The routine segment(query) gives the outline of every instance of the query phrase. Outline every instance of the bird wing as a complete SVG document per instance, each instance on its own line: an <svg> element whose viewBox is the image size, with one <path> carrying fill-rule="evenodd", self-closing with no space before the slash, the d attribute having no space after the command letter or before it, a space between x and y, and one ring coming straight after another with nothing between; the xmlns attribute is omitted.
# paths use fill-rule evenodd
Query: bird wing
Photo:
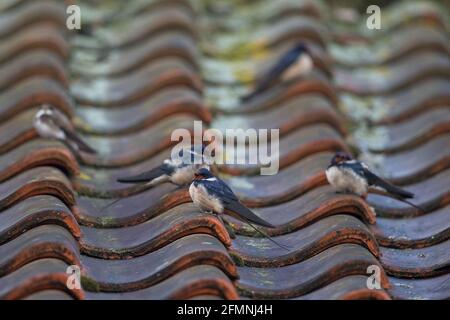
<svg viewBox="0 0 450 320"><path fill-rule="evenodd" d="M275 226L256 215L255 213L238 201L231 201L229 202L224 204L224 207L238 215L244 222L249 223L247 222L252 222L265 227L271 228L275 228Z"/></svg>
<svg viewBox="0 0 450 320"><path fill-rule="evenodd" d="M352 170L357 174L366 179L368 185L373 186L379 187L383 189L392 194L397 195L403 198L413 198L414 194L410 192L395 186L387 181L378 176L369 170L366 165L358 161L351 161L340 164L343 168L347 168Z"/></svg>
<svg viewBox="0 0 450 320"><path fill-rule="evenodd" d="M396 186L379 177L378 176L367 169L365 169L364 172L365 175L370 186L371 185L372 185L380 187L388 192L399 196L403 198L413 198L414 194L410 192Z"/></svg>
<svg viewBox="0 0 450 320"><path fill-rule="evenodd" d="M164 164L160 166L152 169L148 171L132 176L120 178L117 179L118 182L127 183L132 183L147 182L152 180L165 174L170 175L173 171L175 169L165 164Z"/></svg>
<svg viewBox="0 0 450 320"><path fill-rule="evenodd" d="M68 118L63 112L56 108L53 108L51 112L51 115L54 121L59 127L69 131L74 131L74 127L73 125Z"/></svg>
<svg viewBox="0 0 450 320"><path fill-rule="evenodd" d="M47 114L44 114L39 117L39 118L42 123L46 123L45 124L51 131L56 132L61 132L62 130L62 129L57 123L53 117Z"/></svg>
<svg viewBox="0 0 450 320"><path fill-rule="evenodd" d="M215 178L215 180L211 180L205 179L200 181L209 192L210 193L215 196L218 197L224 201L238 201L238 199L229 186L222 180L218 178Z"/></svg>
<svg viewBox="0 0 450 320"><path fill-rule="evenodd" d="M282 75L284 71L285 71L295 62L298 57L298 53L294 52L288 52L281 57L278 61L264 76L257 86L258 91L266 89L270 84L273 81Z"/></svg>
<svg viewBox="0 0 450 320"><path fill-rule="evenodd" d="M241 203L237 197L225 182L216 177L217 181L213 181L203 180L202 182L209 193L210 193L221 200L225 209L227 209L233 212L245 222L250 221L269 228L274 228L276 227L264 220L258 216L253 212Z"/></svg>
<svg viewBox="0 0 450 320"><path fill-rule="evenodd" d="M92 153L92 154L96 153L96 151L86 144L76 132L65 127L60 127L66 135L67 139L73 142L78 146L79 150L83 151L87 153Z"/></svg>
<svg viewBox="0 0 450 320"><path fill-rule="evenodd" d="M299 55L295 52L291 51L283 55L271 69L263 76L261 81L258 82L254 91L242 98L243 101L247 101L257 94L265 90L269 87L271 83L280 77L296 60Z"/></svg>

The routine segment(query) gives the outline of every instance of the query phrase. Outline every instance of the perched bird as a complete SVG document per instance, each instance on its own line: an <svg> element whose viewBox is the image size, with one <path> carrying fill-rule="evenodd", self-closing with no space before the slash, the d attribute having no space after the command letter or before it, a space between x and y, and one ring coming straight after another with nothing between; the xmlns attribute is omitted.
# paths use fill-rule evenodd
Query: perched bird
<svg viewBox="0 0 450 320"><path fill-rule="evenodd" d="M226 227L227 225L220 216L226 212L236 218L247 223L258 232L279 246L285 249L285 247L276 242L260 230L255 227L252 223L255 223L262 226L270 228L275 228L275 226L259 217L249 209L241 203L237 197L225 182L214 176L207 168L201 168L195 175L194 179L191 184L189 189L189 193L192 200L202 211L215 213L220 218Z"/></svg>
<svg viewBox="0 0 450 320"><path fill-rule="evenodd" d="M256 84L256 88L249 94L241 98L242 102L248 101L269 88L274 83L280 80L288 81L302 75L308 74L313 69L313 62L307 47L302 43L298 43L281 57L267 73L263 75L260 81Z"/></svg>
<svg viewBox="0 0 450 320"><path fill-rule="evenodd" d="M195 172L201 168L210 168L210 160L209 155L205 155L205 145L193 145L189 148L182 148L178 153L178 158L170 159L165 159L161 165L157 167L133 176L125 177L116 179L118 182L136 184L141 183L152 187L165 182L170 182L177 185L187 185L193 181ZM119 198L102 207L102 211L110 207L124 198ZM214 157L216 151L212 150L211 157Z"/></svg>
<svg viewBox="0 0 450 320"><path fill-rule="evenodd" d="M96 151L94 150L83 141L76 131L73 125L66 116L62 112L50 105L46 104L39 109L34 118L33 123L34 127L39 135L44 138L54 139L62 141L75 151L82 151L88 153L96 153Z"/></svg>
<svg viewBox="0 0 450 320"><path fill-rule="evenodd" d="M205 146L201 145L201 153L198 152L199 146L194 146L188 148L184 148L179 151L179 158L175 159L165 159L161 165L148 171L139 174L134 176L119 178L116 181L123 183L146 183L149 185L153 186L160 183L167 182L171 182L178 185L183 185L191 183L194 178L194 175L197 170L204 167L209 169L209 162L206 156L204 156ZM184 152L187 152L189 156L188 155L187 162L184 157ZM202 161L194 161L196 158ZM210 155L214 157L214 152Z"/></svg>
<svg viewBox="0 0 450 320"><path fill-rule="evenodd" d="M352 158L352 156L344 152L338 152L333 157L326 171L326 176L329 183L338 192L355 194L360 196L365 199L367 198L368 190L370 186L380 189L400 199L413 198L414 194L395 186L371 172L365 164Z"/></svg>

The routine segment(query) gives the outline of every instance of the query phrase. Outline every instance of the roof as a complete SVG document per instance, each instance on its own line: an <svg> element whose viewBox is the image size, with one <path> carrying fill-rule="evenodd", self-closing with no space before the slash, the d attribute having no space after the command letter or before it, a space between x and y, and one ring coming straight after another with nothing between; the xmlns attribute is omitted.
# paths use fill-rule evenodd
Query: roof
<svg viewBox="0 0 450 320"><path fill-rule="evenodd" d="M349 23L340 11L313 1L276 1L266 7L255 4L204 5L199 1L135 1L123 8L118 0L114 6L82 7L83 19L93 25L92 34L82 35L65 28L66 6L63 1L35 1L13 0L1 6L0 23L0 299L170 299L211 298L356 299L450 299L450 205L450 117L448 12L433 2L399 2L385 9L382 31L367 31L364 15ZM278 228L266 232L292 249L286 253L236 219L226 217L237 235L233 240L217 216L201 212L191 202L187 189L166 183L155 187L120 185L115 178L135 174L160 164L171 152L170 132L178 128L193 130L194 119L212 128L280 128L280 173L261 177L258 165L220 166L221 176L245 204ZM337 194L326 183L324 170L336 150L356 151L388 179L418 195L413 201L425 212L380 194L370 194L367 202L356 196ZM247 104L239 104L237 97L252 80L259 76L250 70L264 70L269 62L300 38L310 46L316 69L307 77L276 85ZM41 103L50 103L69 116L84 139L98 151L98 155L76 154L59 142L39 138L31 121ZM382 289L374 290L367 288L367 268L373 265L380 267ZM69 290L67 266L81 266L82 289Z"/></svg>

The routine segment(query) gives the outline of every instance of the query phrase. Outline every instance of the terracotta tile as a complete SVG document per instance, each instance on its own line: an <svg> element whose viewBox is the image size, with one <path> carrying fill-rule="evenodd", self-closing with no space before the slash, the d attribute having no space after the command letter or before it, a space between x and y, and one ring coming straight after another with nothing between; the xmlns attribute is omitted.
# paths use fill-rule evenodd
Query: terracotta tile
<svg viewBox="0 0 450 320"><path fill-rule="evenodd" d="M1 223L0 236L0 244L4 244L18 237L23 233L24 237L37 227L43 225L57 225L68 230L73 238L78 239L82 237L81 231L77 221L68 207L60 200L54 197L46 195L40 195L26 199L15 205L1 212L0 219Z"/></svg>
<svg viewBox="0 0 450 320"><path fill-rule="evenodd" d="M106 57L102 62L95 62L79 60L73 61L73 73L82 77L118 77L134 71L161 58L168 57L173 57L179 59L192 67L198 68L198 49L192 36L181 30L168 30L159 34L148 41L140 42L133 46L126 47L122 49L115 49L109 52L102 52Z"/></svg>
<svg viewBox="0 0 450 320"><path fill-rule="evenodd" d="M382 300L390 300L390 296L385 290L381 289L375 290L367 288L367 276L359 275L355 275L353 276L348 276L340 279L311 293L295 298L302 300L348 300L358 299L365 300L371 299Z"/></svg>
<svg viewBox="0 0 450 320"><path fill-rule="evenodd" d="M439 300L437 299L446 300L449 298L450 286L450 276L448 273L441 276L431 278L419 279L409 279L389 277L393 288L389 291L393 298L398 299L431 300Z"/></svg>
<svg viewBox="0 0 450 320"><path fill-rule="evenodd" d="M448 218L450 208L448 205L427 214L409 219L400 219L378 218L376 224L372 227L378 242L384 246L402 249L427 247L450 239L450 222Z"/></svg>
<svg viewBox="0 0 450 320"><path fill-rule="evenodd" d="M15 36L1 41L3 42L0 45L0 63L5 63L10 59L20 54L30 51L44 49L53 52L64 60L68 58L70 49L69 46L68 41L59 28L56 29L49 26L45 23L41 23L36 25L30 26L13 34Z"/></svg>
<svg viewBox="0 0 450 320"><path fill-rule="evenodd" d="M234 287L226 275L218 269L212 266L201 266L191 267L156 285L148 288L136 291L116 293L102 293L86 292L86 299L106 300L145 299L187 299L206 294L217 296L227 299L238 299L238 295Z"/></svg>
<svg viewBox="0 0 450 320"><path fill-rule="evenodd" d="M292 298L309 293L340 278L353 275L366 275L366 268L370 265L378 265L378 261L365 249L357 245L349 244L343 244L326 250L303 262L279 268L261 268L239 267L238 269L240 276L237 285L241 295L248 296L254 298ZM382 287L389 287L389 283L385 274L382 274Z"/></svg>
<svg viewBox="0 0 450 320"><path fill-rule="evenodd" d="M404 250L389 248L381 248L381 262L387 273L394 276L399 277L413 278L416 277L429 277L448 274L449 260L448 252L449 240L437 244L429 247L416 249Z"/></svg>
<svg viewBox="0 0 450 320"><path fill-rule="evenodd" d="M105 260L84 256L82 261L84 274L98 285L98 291L109 292L119 292L140 290L154 285L161 282L186 269L198 265L208 265L216 267L233 279L237 277L237 273L236 268L226 250L216 238L205 235L190 235L168 244L160 249L142 256L131 259L117 260ZM136 270L132 274L128 270Z"/></svg>
<svg viewBox="0 0 450 320"><path fill-rule="evenodd" d="M433 139L438 136L448 133L450 129L450 110L445 108L436 108L412 118L396 124L386 125L383 129L387 130L387 141L381 146L371 148L371 151L379 153L389 154L414 148ZM411 128L419 128L416 130L411 130Z"/></svg>
<svg viewBox="0 0 450 320"><path fill-rule="evenodd" d="M64 229L58 226L51 226L47 225L34 228L6 244L2 245L1 249L0 276L5 276L12 273L16 270L33 261L46 258L57 259L65 262L69 265L80 265L80 258L78 252L78 246L71 234Z"/></svg>
<svg viewBox="0 0 450 320"><path fill-rule="evenodd" d="M214 215L199 212L199 210L191 205L177 206L150 220L133 226L124 226L121 228L109 228L107 229L99 228L82 227L83 238L81 241L81 250L86 254L99 257L106 259L123 259L148 253L158 249L183 236L195 233L205 233L214 235L226 245L230 245L230 241L227 231Z"/></svg>
<svg viewBox="0 0 450 320"><path fill-rule="evenodd" d="M244 236L239 236L232 241L232 246L230 250L231 255L234 256L239 263L248 266L264 268L271 267L279 267L300 262L310 258L324 250L337 244L348 243L354 243L366 247L375 256L379 255L377 242L365 225L357 219L348 215L337 215L324 218L319 221L299 230L275 237L274 240L290 248L290 251L284 251L271 242L267 239Z"/></svg>
<svg viewBox="0 0 450 320"><path fill-rule="evenodd" d="M84 299L84 292L81 290L69 290L66 285L68 275L66 272L68 265L62 261L57 259L41 259L30 263L12 273L0 278L0 297L7 300L14 299L20 299L37 292L44 290L59 290L64 291L74 298L79 299Z"/></svg>
<svg viewBox="0 0 450 320"><path fill-rule="evenodd" d="M53 1L44 0L38 4L34 2L26 3L8 11L0 14L1 19L0 20L0 38L8 37L25 27L39 23L44 23L55 29L65 25L65 8L64 3L60 3Z"/></svg>

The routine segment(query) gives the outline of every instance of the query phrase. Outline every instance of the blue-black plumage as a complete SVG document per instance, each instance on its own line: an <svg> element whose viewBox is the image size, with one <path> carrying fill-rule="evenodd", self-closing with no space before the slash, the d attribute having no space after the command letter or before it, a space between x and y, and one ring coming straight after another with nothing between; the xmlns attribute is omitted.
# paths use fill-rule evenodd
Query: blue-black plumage
<svg viewBox="0 0 450 320"><path fill-rule="evenodd" d="M313 66L312 60L308 49L304 43L297 43L296 45L280 57L273 66L266 74L262 76L261 80L257 82L255 89L249 94L241 98L242 103L248 101L269 88L274 83L280 80L291 80L296 77L309 73Z"/></svg>

